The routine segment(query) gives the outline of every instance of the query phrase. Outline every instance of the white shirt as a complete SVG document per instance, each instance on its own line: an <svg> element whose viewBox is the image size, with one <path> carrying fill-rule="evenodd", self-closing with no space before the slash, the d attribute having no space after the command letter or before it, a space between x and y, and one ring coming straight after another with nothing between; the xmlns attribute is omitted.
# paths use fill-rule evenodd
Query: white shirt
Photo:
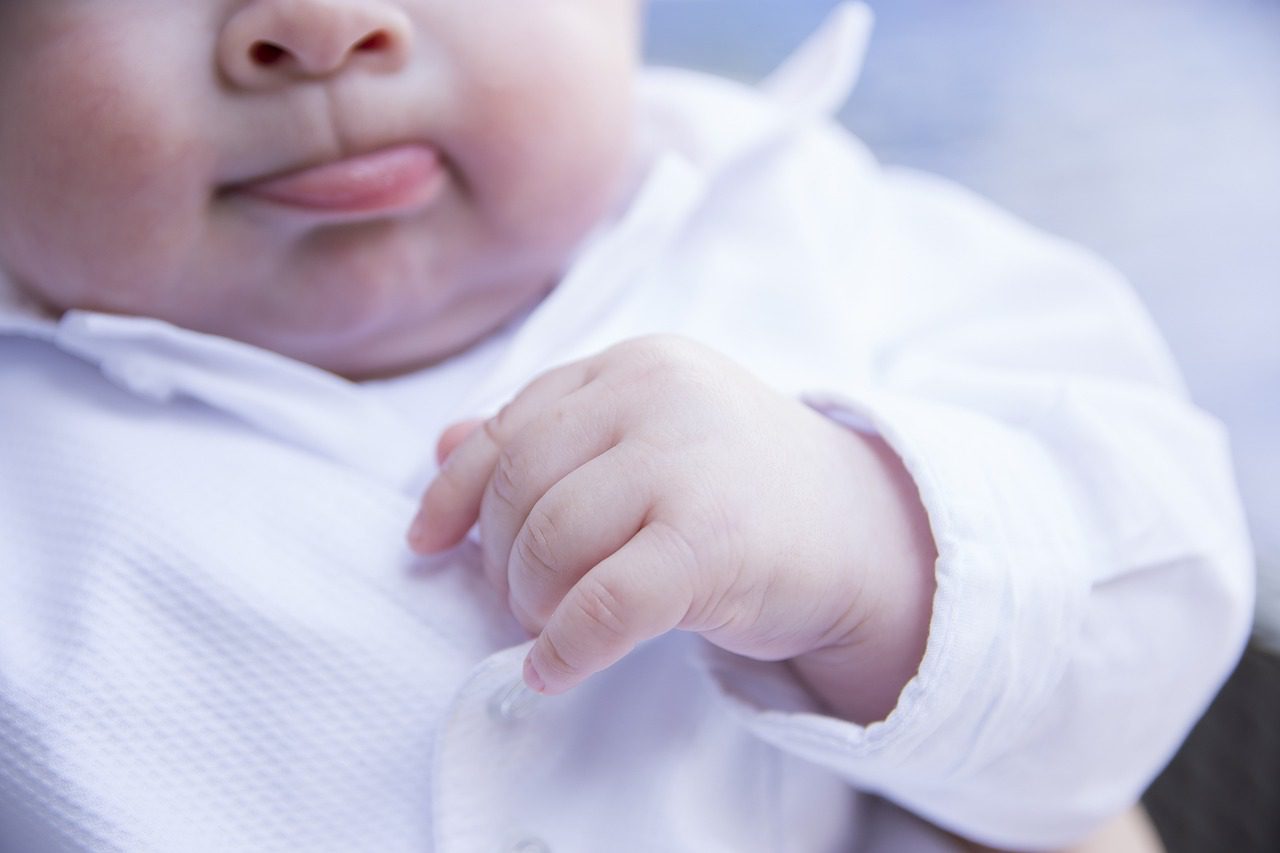
<svg viewBox="0 0 1280 853"><path fill-rule="evenodd" d="M855 77L869 18L852 5L758 94L689 72L650 71L643 97L656 148L648 178L624 216L591 237L561 285L524 321L474 356L393 384L358 385L271 353L148 320L74 311L53 322L11 303L0 319L0 848L20 850L487 851L768 851L921 850L942 842L856 792L877 792L959 833L1013 848L1064 845L1133 801L1175 748L1239 653L1251 614L1252 565L1220 427L1189 405L1167 353L1132 295L1106 266L936 179L883 169L828 118ZM413 558L403 544L442 424L495 409L540 371L631 337L657 332L691 336L740 360L765 380L855 427L878 429L902 457L918 485L940 553L927 654L889 719L866 728L818 714L784 667L732 658L683 633L660 638L565 697L537 698L519 685L525 637L483 581L471 543L436 561Z"/></svg>

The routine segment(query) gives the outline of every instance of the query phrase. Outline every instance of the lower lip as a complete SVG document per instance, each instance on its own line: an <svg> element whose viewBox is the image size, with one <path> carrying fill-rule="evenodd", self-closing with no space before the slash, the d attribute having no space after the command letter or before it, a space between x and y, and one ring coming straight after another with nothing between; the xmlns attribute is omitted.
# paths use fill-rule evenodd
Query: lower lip
<svg viewBox="0 0 1280 853"><path fill-rule="evenodd" d="M446 174L439 151L427 145L402 145L240 186L238 191L251 198L298 211L344 216L357 215L384 215L409 212L425 207L438 195L445 182Z"/></svg>

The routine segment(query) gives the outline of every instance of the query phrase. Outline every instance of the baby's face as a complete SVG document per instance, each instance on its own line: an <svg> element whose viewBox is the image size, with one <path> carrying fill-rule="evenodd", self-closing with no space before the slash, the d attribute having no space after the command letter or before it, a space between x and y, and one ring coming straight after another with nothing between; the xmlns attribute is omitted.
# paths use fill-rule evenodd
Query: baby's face
<svg viewBox="0 0 1280 853"><path fill-rule="evenodd" d="M0 0L0 270L54 310L82 308L149 316L246 341L352 376L386 374L424 364L465 346L534 301L554 282L571 251L618 199L631 155L634 71L640 0Z"/></svg>

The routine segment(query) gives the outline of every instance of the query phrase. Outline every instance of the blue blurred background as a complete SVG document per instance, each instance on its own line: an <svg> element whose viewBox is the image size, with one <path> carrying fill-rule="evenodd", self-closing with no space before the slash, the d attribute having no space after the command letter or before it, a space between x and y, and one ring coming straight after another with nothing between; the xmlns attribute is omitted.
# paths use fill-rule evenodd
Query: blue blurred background
<svg viewBox="0 0 1280 853"><path fill-rule="evenodd" d="M1041 226L1098 250L1129 276L1170 341L1198 402L1224 420L1232 431L1239 479L1248 507L1261 562L1260 627L1265 638L1280 640L1280 243L1280 1L1263 0L870 0L878 21L861 84L841 117L886 163L914 166L952 177ZM751 81L768 72L818 26L835 4L831 0L652 0L649 17L649 61L699 68Z"/></svg>

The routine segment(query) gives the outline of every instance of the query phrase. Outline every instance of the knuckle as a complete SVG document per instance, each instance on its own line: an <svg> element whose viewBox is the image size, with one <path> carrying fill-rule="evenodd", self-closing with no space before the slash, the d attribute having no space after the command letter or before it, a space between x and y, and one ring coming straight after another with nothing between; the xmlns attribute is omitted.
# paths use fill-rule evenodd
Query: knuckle
<svg viewBox="0 0 1280 853"><path fill-rule="evenodd" d="M549 675L562 678L575 675L579 668L569 661L562 649L563 643L550 631L542 633L542 653L538 668L544 676Z"/></svg>
<svg viewBox="0 0 1280 853"><path fill-rule="evenodd" d="M699 394L711 384L715 376L705 348L690 340L672 335L653 335L629 340L617 345L609 353L610 362L615 366L614 381L623 385L645 387L665 400Z"/></svg>
<svg viewBox="0 0 1280 853"><path fill-rule="evenodd" d="M650 532L655 536L655 551L672 569L673 583L680 585L672 588L672 595L679 597L688 605L680 621L680 628L702 631L719 626L717 622L723 619L723 605L726 588L735 586L735 570L722 560L722 556L713 550L708 560L708 545L702 539L703 531L695 530L692 534L671 523L657 522L650 525Z"/></svg>
<svg viewBox="0 0 1280 853"><path fill-rule="evenodd" d="M683 569L685 574L693 574L699 563L699 550L689 536L680 528L667 522L655 521L650 524L650 532L656 539L658 548L674 565Z"/></svg>
<svg viewBox="0 0 1280 853"><path fill-rule="evenodd" d="M544 419L539 421L539 427L548 431L558 431L575 420L576 408L574 402L566 398L562 398L557 400L547 408Z"/></svg>
<svg viewBox="0 0 1280 853"><path fill-rule="evenodd" d="M522 463L518 453L512 448L508 446L503 448L500 452L493 473L491 483L493 495L499 501L509 506L514 505L517 499L521 479Z"/></svg>
<svg viewBox="0 0 1280 853"><path fill-rule="evenodd" d="M621 342L612 348L610 355L629 363L643 366L650 369L659 369L683 361L690 346L690 342L675 335L661 334L653 334L634 338Z"/></svg>
<svg viewBox="0 0 1280 853"><path fill-rule="evenodd" d="M494 416L483 421L482 428L487 437L497 446L504 446L511 435L511 425L514 418L514 403L507 403Z"/></svg>
<svg viewBox="0 0 1280 853"><path fill-rule="evenodd" d="M530 573L535 581L549 581L556 576L559 562L556 545L558 538L558 528L553 516L542 510L535 508L530 514L516 542L517 555L525 570Z"/></svg>
<svg viewBox="0 0 1280 853"><path fill-rule="evenodd" d="M580 583L572 604L589 636L596 642L603 641L612 646L627 639L628 633L627 622L624 615L624 604L607 585L587 575Z"/></svg>
<svg viewBox="0 0 1280 853"><path fill-rule="evenodd" d="M656 358L666 358L679 357L696 345L689 339L679 335L667 333L655 333L634 338L630 343L650 353Z"/></svg>

